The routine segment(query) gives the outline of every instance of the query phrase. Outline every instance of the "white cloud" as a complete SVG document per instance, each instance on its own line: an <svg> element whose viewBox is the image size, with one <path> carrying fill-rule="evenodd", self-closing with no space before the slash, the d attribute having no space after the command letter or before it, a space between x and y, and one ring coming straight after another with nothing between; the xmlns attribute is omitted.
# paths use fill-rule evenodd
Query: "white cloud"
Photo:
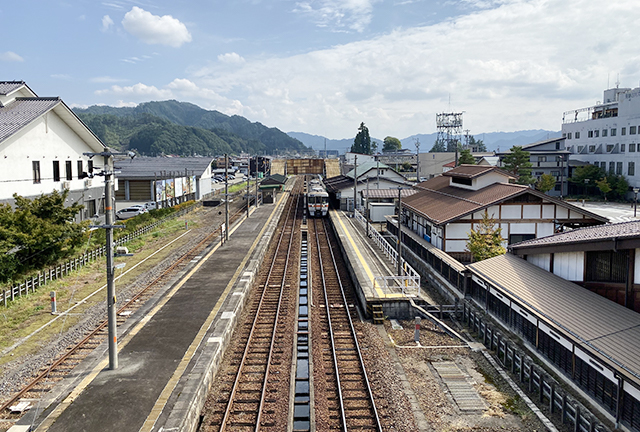
<svg viewBox="0 0 640 432"><path fill-rule="evenodd" d="M396 31L370 40L356 42L285 58L249 59L231 72L220 62L195 72L191 78L201 88L206 88L230 100L241 99L245 115L253 115L252 119L275 125L284 130L302 130L336 138L354 136L361 120L368 124L374 136L407 136L413 133L435 131L435 113L446 111L464 111L464 127L476 132L538 128L560 130L563 111L590 105L602 96L608 73L620 72L622 85L632 86L640 80L639 59L633 37L619 37L635 28L640 16L640 9L631 1L595 5L591 0L575 0L569 15L563 0L512 0L492 9L484 10L434 25ZM616 22L617 32L610 33L610 22Z"/></svg>
<svg viewBox="0 0 640 432"><path fill-rule="evenodd" d="M108 31L114 24L113 20L111 19L109 15L105 15L102 19L102 26L101 31L104 32Z"/></svg>
<svg viewBox="0 0 640 432"><path fill-rule="evenodd" d="M232 53L227 53L218 55L217 58L221 63L234 64L241 64L245 62L245 59L241 56L234 52L230 52Z"/></svg>
<svg viewBox="0 0 640 432"><path fill-rule="evenodd" d="M136 6L134 6L130 11L125 14L122 24L125 30L148 44L160 44L175 47L179 47L185 43L193 40L187 28L183 23L169 15L160 16L154 15Z"/></svg>
<svg viewBox="0 0 640 432"><path fill-rule="evenodd" d="M343 31L347 30L361 32L370 24L372 18L373 6L378 0L307 0L309 1L298 2L293 11L308 16L318 27L326 27L336 31Z"/></svg>
<svg viewBox="0 0 640 432"><path fill-rule="evenodd" d="M164 89L159 89L154 86L150 86L140 83L130 86L122 87L117 85L113 85L108 89L99 90L95 92L98 95L114 95L139 100L161 100L174 98L171 90Z"/></svg>
<svg viewBox="0 0 640 432"><path fill-rule="evenodd" d="M5 51L7 52L0 53L0 61L9 62L23 62L24 60L22 57L15 53L11 51Z"/></svg>

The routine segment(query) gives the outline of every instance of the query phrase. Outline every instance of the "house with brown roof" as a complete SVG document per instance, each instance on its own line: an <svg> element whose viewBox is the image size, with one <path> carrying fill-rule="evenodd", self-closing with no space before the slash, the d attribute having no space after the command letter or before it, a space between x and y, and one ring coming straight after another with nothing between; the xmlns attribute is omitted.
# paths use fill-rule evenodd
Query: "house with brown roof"
<svg viewBox="0 0 640 432"><path fill-rule="evenodd" d="M531 263L564 279L573 282L628 308L640 313L640 220L583 228L514 244L509 247L510 251Z"/></svg>
<svg viewBox="0 0 640 432"><path fill-rule="evenodd" d="M78 202L86 207L78 219L90 218L97 214L103 213L104 203L103 195L104 187L103 182L89 177L94 168L102 168L102 158L91 159L83 154L104 152L106 148L99 138L86 126L59 97L39 97L22 81L0 81L0 181L4 185L0 190L0 203L14 203L13 193L29 198L57 191L69 190L68 203Z"/></svg>
<svg viewBox="0 0 640 432"><path fill-rule="evenodd" d="M461 261L470 262L470 254L465 251L469 232L477 226L486 210L502 230L502 236L505 240L505 245L550 235L568 228L575 228L607 223L607 219L566 202L553 198L526 186L510 183L513 178L510 174L494 166L461 165L441 175L416 185L417 193L402 200L403 217L402 222L426 241Z"/></svg>

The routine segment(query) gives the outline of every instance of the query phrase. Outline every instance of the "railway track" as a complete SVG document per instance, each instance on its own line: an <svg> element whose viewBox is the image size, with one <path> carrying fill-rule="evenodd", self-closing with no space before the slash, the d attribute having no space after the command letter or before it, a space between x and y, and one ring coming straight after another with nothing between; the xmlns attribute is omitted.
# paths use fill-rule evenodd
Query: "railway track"
<svg viewBox="0 0 640 432"><path fill-rule="evenodd" d="M68 375L75 367L108 337L107 320L104 320L93 330L88 333L81 341L70 347L59 357L53 361L51 365L43 369L18 392L13 395L0 406L0 418L14 421L20 418L23 413L14 411L10 409L21 401L25 401L33 404L40 399L58 382ZM117 311L117 326L120 326L128 319L154 295L172 278L189 264L191 260L201 254L212 240L220 236L220 226L203 237L197 244L180 257L171 265L122 305ZM244 207L230 215L230 224L243 216L245 212Z"/></svg>
<svg viewBox="0 0 640 432"><path fill-rule="evenodd" d="M299 218L302 210L301 189L297 184L288 204L270 265L260 270L258 277L257 293L249 303L248 312L253 318L243 323L234 337L238 342L227 355L231 356L227 367L216 378L224 381L202 423L201 430L214 431L250 431L267 430L280 431L287 430L287 417L288 399L281 396L289 393L291 361L292 327L295 293L291 286L296 276L297 268L290 264L295 262L299 251L295 247L299 234Z"/></svg>
<svg viewBox="0 0 640 432"><path fill-rule="evenodd" d="M325 220L318 221L314 218L310 226L315 242L315 248L312 253L313 283L313 295L316 306L312 313L312 329L316 334L312 335L314 362L316 421L316 430L367 431L382 431L381 425L352 319L358 316L356 301L352 290L346 290L343 282L348 278L344 264L339 264L333 249L335 242Z"/></svg>

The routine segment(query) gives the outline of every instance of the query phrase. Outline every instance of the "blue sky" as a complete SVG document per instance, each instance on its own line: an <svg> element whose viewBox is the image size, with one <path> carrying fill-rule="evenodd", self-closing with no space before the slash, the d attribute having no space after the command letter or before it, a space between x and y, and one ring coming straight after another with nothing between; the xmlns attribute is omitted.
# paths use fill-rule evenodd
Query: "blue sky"
<svg viewBox="0 0 640 432"><path fill-rule="evenodd" d="M355 136L360 121L366 123L374 137L409 135L435 132L435 113L464 110L464 128L476 133L530 129L560 130L563 111L591 105L602 98L602 91L608 86L637 87L640 79L640 54L636 40L640 11L634 1L556 0L291 0L180 1L76 0L25 0L16 6L0 5L2 47L0 51L0 80L24 80L39 96L60 96L70 107L95 105L132 106L145 101L173 99L189 102L230 115L237 114L286 131L306 132L337 139Z"/></svg>

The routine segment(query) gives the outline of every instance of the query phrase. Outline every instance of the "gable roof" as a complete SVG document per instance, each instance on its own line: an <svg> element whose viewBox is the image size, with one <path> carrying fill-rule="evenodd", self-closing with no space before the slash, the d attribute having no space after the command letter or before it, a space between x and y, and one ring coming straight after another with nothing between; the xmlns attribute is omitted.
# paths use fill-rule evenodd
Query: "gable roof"
<svg viewBox="0 0 640 432"><path fill-rule="evenodd" d="M640 221L629 221L620 223L601 225L576 229L566 232L551 235L510 245L510 249L519 255L541 253L540 248L553 247L554 251L560 252L564 251L564 247L571 245L571 250L582 250L586 246L590 250L605 250L626 249L625 243L633 243L628 246L636 249L640 244Z"/></svg>
<svg viewBox="0 0 640 432"><path fill-rule="evenodd" d="M24 81L0 81L0 95L7 95L20 88L26 85Z"/></svg>
<svg viewBox="0 0 640 432"><path fill-rule="evenodd" d="M447 175L449 172L421 183L415 186L420 192L402 201L403 205L422 215L437 225L443 225L488 207L525 194L530 194L560 206L588 216L594 222L607 223L607 219L601 216L547 195L523 185L497 182L477 190L465 189L451 186ZM467 175L474 175L474 171L468 170ZM496 169L495 167L482 167ZM476 167L470 165L466 167Z"/></svg>
<svg viewBox="0 0 640 432"><path fill-rule="evenodd" d="M328 191L331 192L336 193L344 189L352 188L354 183L353 178L350 178L345 175L340 175L333 177L324 179L324 183L326 186ZM405 182L399 181L392 179L384 177L380 177L380 181L401 185L405 185L409 187ZM368 178L360 178L357 182L358 185L366 184ZM371 185L373 181L369 180Z"/></svg>
<svg viewBox="0 0 640 432"><path fill-rule="evenodd" d="M267 185L272 184L277 184L282 185L286 183L287 179L287 177L281 174L272 174L261 181L261 184Z"/></svg>
<svg viewBox="0 0 640 432"><path fill-rule="evenodd" d="M366 162L361 164L358 164L357 169L358 178L359 177L372 169L380 168L381 169L393 169L386 164L379 162ZM354 168L344 175L352 179L353 179L354 175Z"/></svg>
<svg viewBox="0 0 640 432"><path fill-rule="evenodd" d="M475 178L494 172L504 176L510 179L515 177L510 173L495 166L485 165L478 165L463 164L442 174L448 177L454 177Z"/></svg>
<svg viewBox="0 0 640 432"><path fill-rule="evenodd" d="M177 173L178 177L185 175L185 169L190 177L193 175L200 177L211 164L214 158L210 157L204 157L200 158L192 157L137 157L133 159L124 159L116 161L115 164L119 171L118 179L148 179L163 178L163 172L170 172Z"/></svg>

